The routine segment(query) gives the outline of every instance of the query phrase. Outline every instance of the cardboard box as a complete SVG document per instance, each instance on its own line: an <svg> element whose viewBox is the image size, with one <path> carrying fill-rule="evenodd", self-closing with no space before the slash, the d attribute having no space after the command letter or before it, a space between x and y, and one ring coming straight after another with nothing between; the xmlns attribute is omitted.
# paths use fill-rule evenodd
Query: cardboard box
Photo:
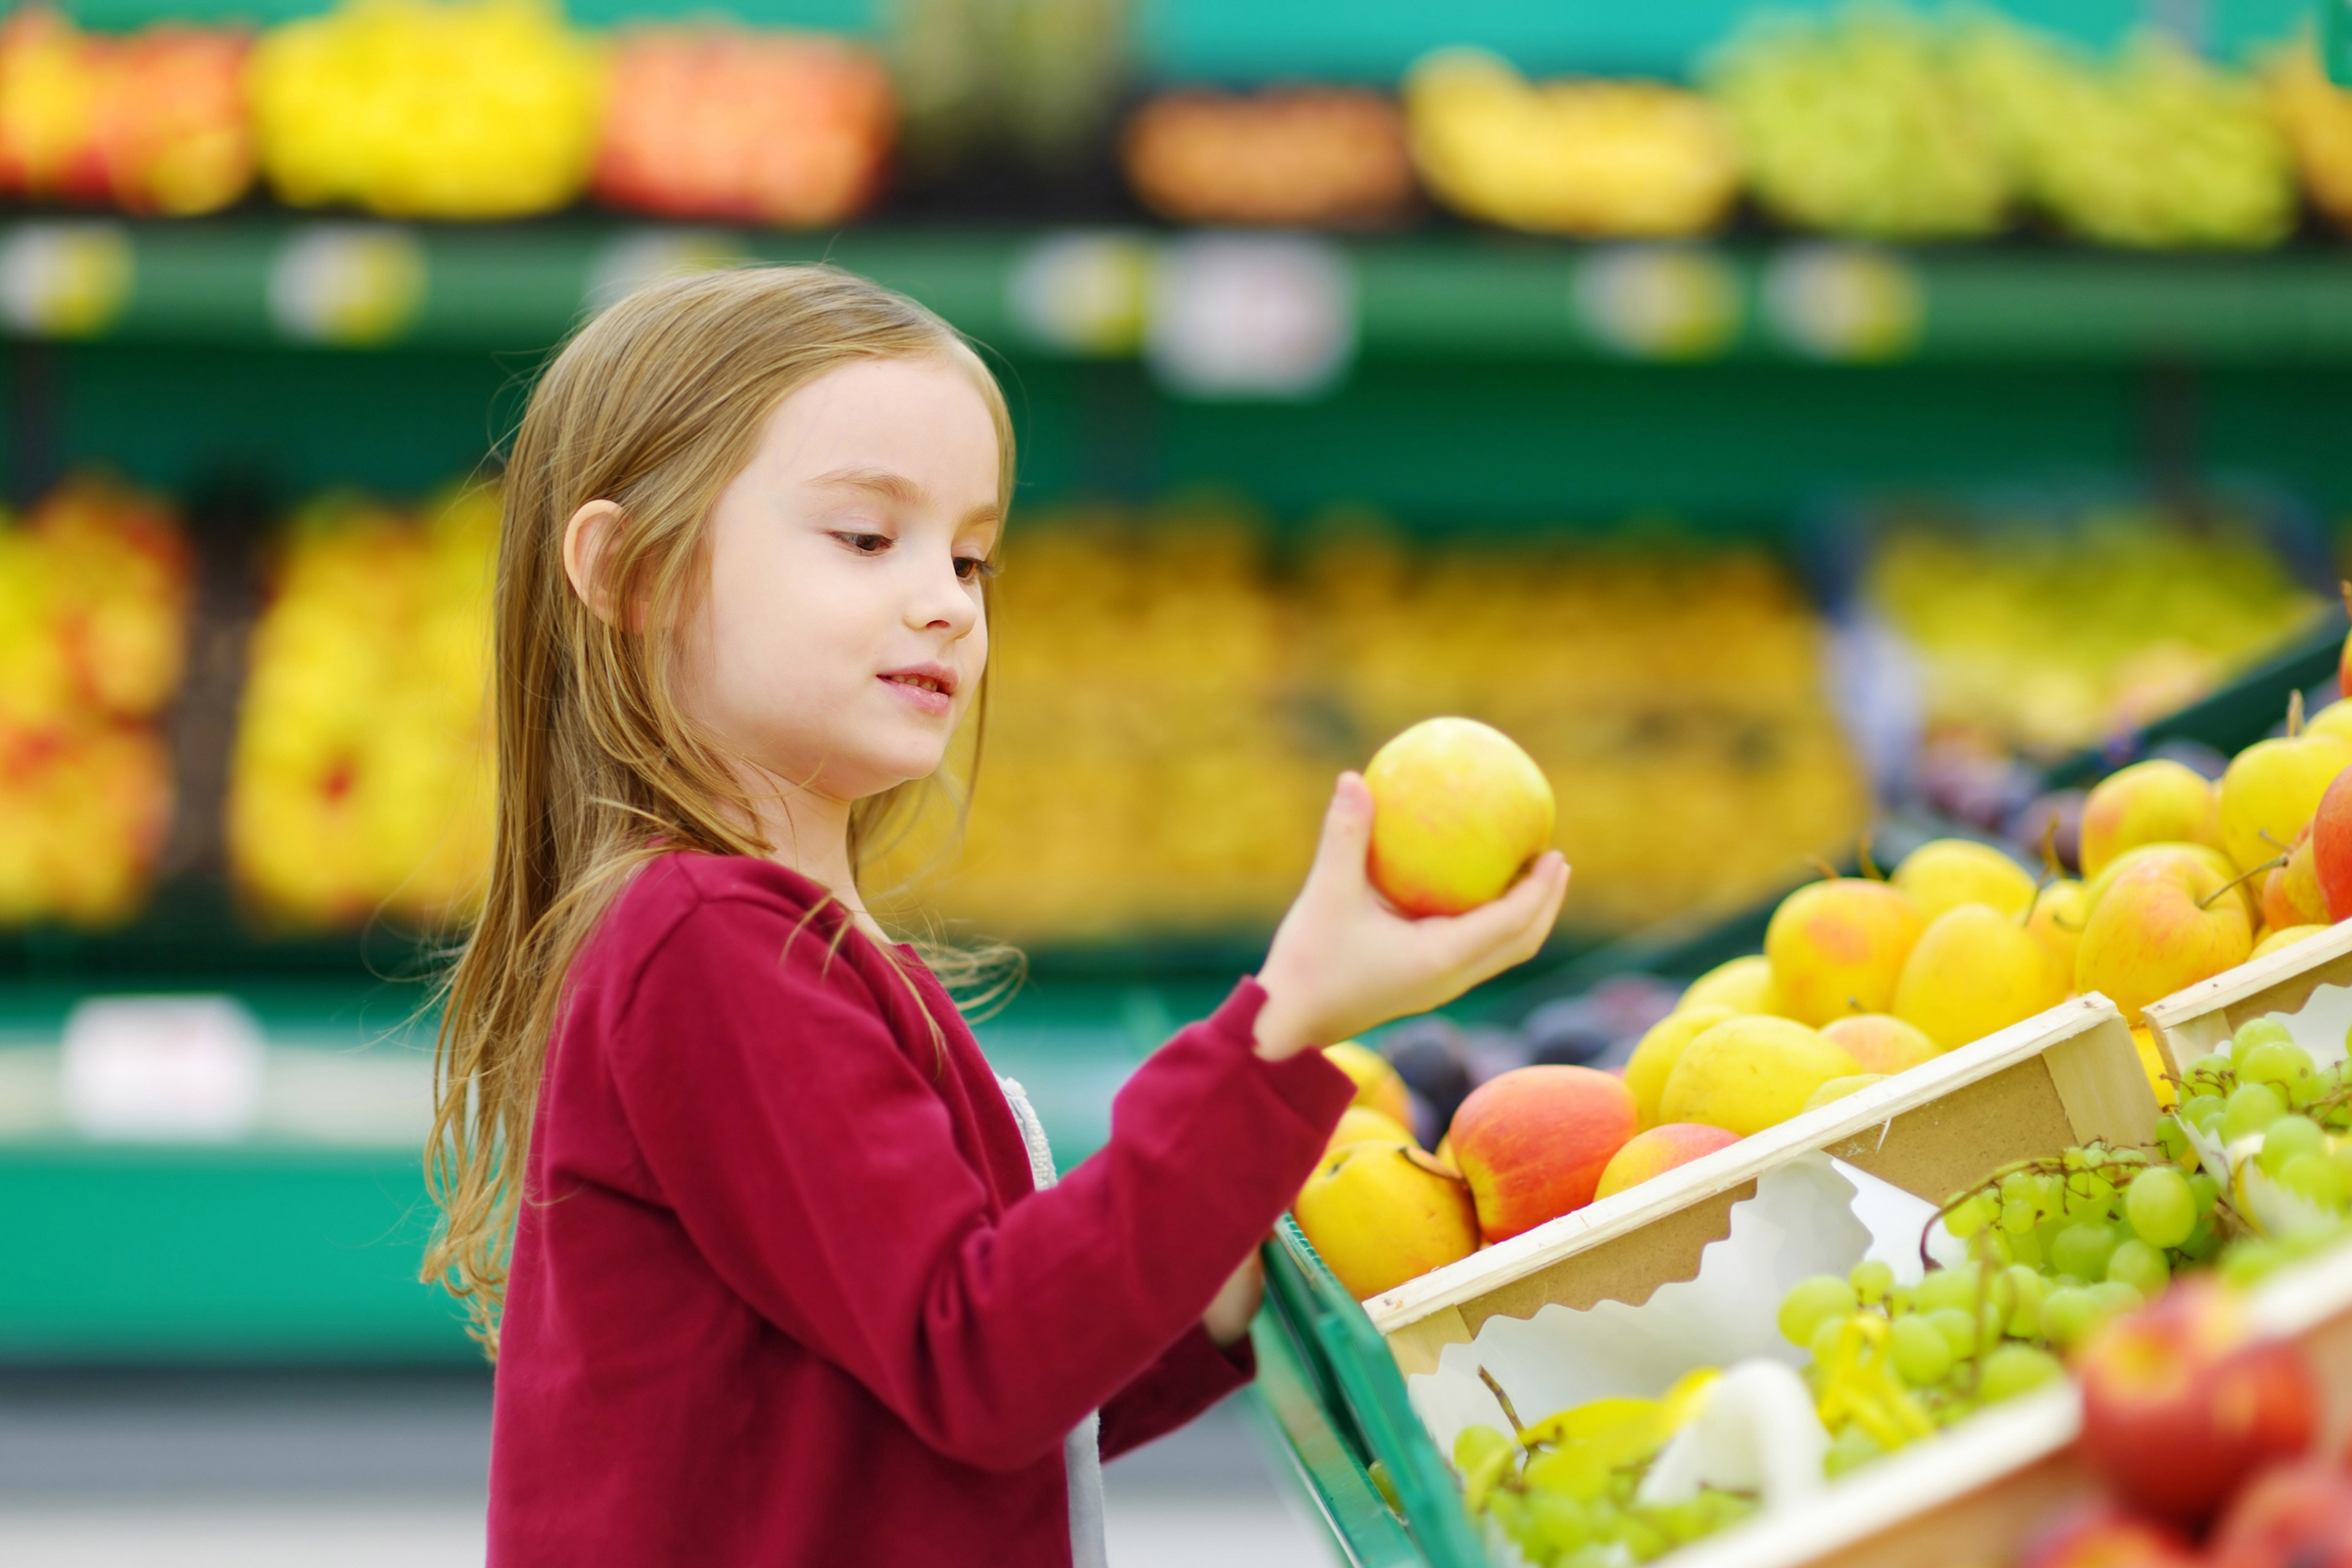
<svg viewBox="0 0 2352 1568"><path fill-rule="evenodd" d="M2226 1046L2239 1025L2274 1013L2300 1012L2322 985L2352 986L2352 921L2259 958L2254 959L2148 1005L2145 1016L2157 1047L2177 1077L2199 1058Z"/></svg>

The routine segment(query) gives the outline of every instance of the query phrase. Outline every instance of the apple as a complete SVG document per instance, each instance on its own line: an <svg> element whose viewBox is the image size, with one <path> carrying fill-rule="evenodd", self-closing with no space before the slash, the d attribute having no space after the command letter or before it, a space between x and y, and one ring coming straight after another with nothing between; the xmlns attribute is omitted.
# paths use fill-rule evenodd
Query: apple
<svg viewBox="0 0 2352 1568"><path fill-rule="evenodd" d="M1781 902L1768 925L1765 948L1783 1011L1791 1019L1814 1026L1850 1014L1887 1012L1903 965L1926 924L1909 896L1889 884L1867 879L1835 878L1801 887Z"/></svg>
<svg viewBox="0 0 2352 1568"><path fill-rule="evenodd" d="M1740 1014L1720 1005L1702 1005L1679 1009L1651 1027L1642 1037L1625 1066L1623 1079L1635 1099L1639 1124L1646 1129L1658 1124L1664 1089L1685 1047L1701 1033Z"/></svg>
<svg viewBox="0 0 2352 1568"><path fill-rule="evenodd" d="M1684 992L1675 1004L1677 1013L1712 1005L1744 1014L1778 1014L1780 1003L1773 982L1769 960L1759 953L1731 959L1699 976Z"/></svg>
<svg viewBox="0 0 2352 1568"><path fill-rule="evenodd" d="M2218 797L2210 781L2184 764L2168 759L2151 759L2120 769L2092 788L2084 802L2081 828L2080 866L2084 878L2095 878L2118 853L2139 845L2165 842L2198 842L2221 847Z"/></svg>
<svg viewBox="0 0 2352 1568"><path fill-rule="evenodd" d="M2137 1026L2147 1005L2245 961L2252 950L2252 927L2242 900L2222 892L2228 880L2189 846L2151 852L2120 872L2094 906L2077 952L2075 990L2104 993Z"/></svg>
<svg viewBox="0 0 2352 1568"><path fill-rule="evenodd" d="M2352 916L2352 783L2340 776L2325 791L2310 823L2311 871L2320 891L2324 924Z"/></svg>
<svg viewBox="0 0 2352 1568"><path fill-rule="evenodd" d="M2023 915L2036 889L2036 879L2005 852L1970 839L1947 838L1926 842L1901 860L1890 881L1912 899L1924 921L1932 921L1947 910L1964 903L1982 903L2008 914Z"/></svg>
<svg viewBox="0 0 2352 1568"><path fill-rule="evenodd" d="M2027 928L2057 962L2062 975L2073 976L2082 932L2088 918L2089 901L2085 883L2072 879L2059 879L2042 889L2028 919Z"/></svg>
<svg viewBox="0 0 2352 1568"><path fill-rule="evenodd" d="M2352 742L2332 733L2306 732L2297 735L2258 742L2239 753L2230 763L2220 786L2220 808L2224 847L2241 870L2250 870L2280 856L2314 816L2329 784L2352 763Z"/></svg>
<svg viewBox="0 0 2352 1568"><path fill-rule="evenodd" d="M1328 1152L1307 1180L1292 1206L1295 1219L1333 1274L1360 1301L1380 1294L1432 1269L1470 1255L1479 1242L1476 1219L1468 1191L1460 1177L1406 1142L1360 1142Z"/></svg>
<svg viewBox="0 0 2352 1568"><path fill-rule="evenodd" d="M1839 1018L1822 1027L1822 1037L1851 1056L1864 1073L1890 1075L1926 1062L1940 1053L1937 1043L1917 1026L1893 1015L1869 1014Z"/></svg>
<svg viewBox="0 0 2352 1568"><path fill-rule="evenodd" d="M1856 1075L1861 1069L1853 1058L1816 1031L1789 1019L1748 1015L1717 1024L1688 1042L1661 1091L1660 1114L1664 1121L1707 1123L1746 1136L1800 1114L1811 1096L1825 1081Z"/></svg>
<svg viewBox="0 0 2352 1568"><path fill-rule="evenodd" d="M1491 1244L1590 1204L1606 1165L1638 1131L1633 1094L1619 1078L1586 1068L1539 1064L1502 1073L1474 1090L1456 1112L1447 1136L1454 1161L1471 1188L1482 1236Z"/></svg>
<svg viewBox="0 0 2352 1568"><path fill-rule="evenodd" d="M1351 1039L1324 1048L1327 1060L1345 1073L1358 1088L1351 1105L1363 1107L1386 1116L1402 1126L1411 1126L1413 1120L1410 1089L1383 1056Z"/></svg>
<svg viewBox="0 0 2352 1568"><path fill-rule="evenodd" d="M2224 883L2237 882L2237 894L2250 922L2259 918L2259 892L2250 881L2239 882L2240 869L2225 852L2208 845L2181 841L2137 846L2121 853L2085 885L2082 920L2084 925L2109 887L2126 870L2154 857L2185 854L2212 868Z"/></svg>
<svg viewBox="0 0 2352 1568"><path fill-rule="evenodd" d="M1553 794L1543 773L1523 750L1498 730L1467 718L1436 718L1413 725L1381 746L1364 771L1375 806L1368 868L1376 888L1402 910L1412 916L1460 914L1499 897L1550 843L1555 821Z"/></svg>
<svg viewBox="0 0 2352 1568"><path fill-rule="evenodd" d="M2318 1420L2320 1393L2301 1346L2290 1341L2252 1339L2240 1304L2210 1279L2184 1280L2149 1305L2105 1324L2084 1346L2074 1363L2083 1394L2082 1454L2119 1498L2154 1518L2193 1531L2210 1519L2243 1480L2267 1464L2297 1458L2312 1445Z"/></svg>
<svg viewBox="0 0 2352 1568"><path fill-rule="evenodd" d="M1664 1123L1638 1133L1619 1150L1603 1170L1593 1195L1597 1201L1739 1141L1739 1134L1722 1128L1698 1123Z"/></svg>
<svg viewBox="0 0 2352 1568"><path fill-rule="evenodd" d="M2307 823L2290 847L2286 864L2263 874L2259 879L2261 911L2265 927L2274 930L2298 925L2331 923L2327 901L2317 874L2316 852L2312 844L2313 826Z"/></svg>
<svg viewBox="0 0 2352 1568"><path fill-rule="evenodd" d="M1890 1011L1927 1036L1942 1050L1955 1049L2057 1005L2065 998L2069 984L2047 949L2019 917L1979 903L1963 903L1935 918L1915 944L1900 973Z"/></svg>
<svg viewBox="0 0 2352 1568"><path fill-rule="evenodd" d="M2234 1498L2210 1537L2208 1552L2212 1568L2352 1568L2352 1478L2337 1468L2319 1462L2273 1468L2253 1478Z"/></svg>
<svg viewBox="0 0 2352 1568"><path fill-rule="evenodd" d="M2252 951L2250 957L2259 958L2326 931L2330 927L2324 925L2308 924L2290 926L2265 931Z"/></svg>
<svg viewBox="0 0 2352 1568"><path fill-rule="evenodd" d="M1404 1125L1387 1114L1360 1104L1350 1104L1343 1111L1331 1135L1327 1141L1327 1152L1335 1151L1355 1142L1369 1141L1407 1144L1418 1147L1417 1141Z"/></svg>
<svg viewBox="0 0 2352 1568"><path fill-rule="evenodd" d="M111 51L94 110L93 145L113 202L131 212L181 216L214 212L235 203L252 186L257 158L243 84L251 39L240 31L163 23L121 39Z"/></svg>
<svg viewBox="0 0 2352 1568"><path fill-rule="evenodd" d="M2073 1508L2031 1538L2018 1561L2018 1568L2195 1568L2200 1560L2189 1542L2175 1531L2103 1500Z"/></svg>

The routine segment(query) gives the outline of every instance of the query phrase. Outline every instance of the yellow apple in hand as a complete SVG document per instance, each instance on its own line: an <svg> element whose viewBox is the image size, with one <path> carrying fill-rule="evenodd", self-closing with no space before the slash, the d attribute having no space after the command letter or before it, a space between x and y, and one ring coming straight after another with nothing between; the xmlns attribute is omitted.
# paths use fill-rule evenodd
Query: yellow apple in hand
<svg viewBox="0 0 2352 1568"><path fill-rule="evenodd" d="M1925 924L1908 895L1885 882L1841 877L1801 887L1780 903L1768 927L1765 947L1784 1014L1801 1023L1818 1026L1843 1015L1887 1012L1901 969Z"/></svg>
<svg viewBox="0 0 2352 1568"><path fill-rule="evenodd" d="M1554 826L1554 796L1541 771L1514 742L1488 725L1463 718L1437 718L1412 726L1380 749L1364 772L1374 805L1369 866L1371 881L1397 908L1413 916L1460 914L1499 897L1549 844Z"/></svg>
<svg viewBox="0 0 2352 1568"><path fill-rule="evenodd" d="M2261 741L2241 752L2230 763L2220 786L2220 812L2225 847L2241 870L2249 870L2284 853L2313 817L2329 784L2352 763L2352 743L2335 734L2314 731L2298 736Z"/></svg>
<svg viewBox="0 0 2352 1568"><path fill-rule="evenodd" d="M2208 861L2186 846L2154 850L2118 873L2092 910L2077 954L2075 981L2078 992L2099 991L2114 1001L2130 1024L2138 1025L2147 1005L2245 961L2252 948L2252 926L2242 900L2220 893L2227 879Z"/></svg>
<svg viewBox="0 0 2352 1568"><path fill-rule="evenodd" d="M1925 843L1904 858L1891 878L1892 884L1910 897L1923 921L1931 922L1950 909L1968 903L1985 904L2007 914L2022 914L2033 896L2036 879L2008 855L1990 846L1967 839L1947 838Z"/></svg>
<svg viewBox="0 0 2352 1568"><path fill-rule="evenodd" d="M2017 916L1971 902L1949 910L1930 923L1908 956L1896 986L1893 1006L1894 1016L1916 1026L1943 1050L1956 1049L2063 1001L2068 981L2047 949Z"/></svg>
<svg viewBox="0 0 2352 1568"><path fill-rule="evenodd" d="M2084 804L2080 840L2080 862L2084 878L2095 879L2120 853L2141 845L2167 842L2193 842L2222 847L2217 796L2211 783L2184 764L2166 758L2135 763L2108 776L2090 791Z"/></svg>

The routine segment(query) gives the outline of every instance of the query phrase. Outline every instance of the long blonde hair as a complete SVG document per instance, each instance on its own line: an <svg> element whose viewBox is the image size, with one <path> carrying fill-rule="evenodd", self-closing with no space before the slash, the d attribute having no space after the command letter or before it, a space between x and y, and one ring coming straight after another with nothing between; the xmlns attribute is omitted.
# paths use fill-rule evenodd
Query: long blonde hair
<svg viewBox="0 0 2352 1568"><path fill-rule="evenodd" d="M676 628L707 584L706 521L720 491L749 462L767 417L783 397L835 367L862 359L948 360L971 371L999 430L1001 506L1009 507L1013 470L1013 428L1000 388L978 358L945 322L912 300L836 268L812 266L719 271L655 284L626 298L581 328L544 371L530 396L508 461L494 603L496 839L483 912L444 982L427 1180L443 1215L423 1269L466 1302L475 1335L493 1358L533 1112L571 963L617 893L646 861L674 847L761 856L751 797L719 748L684 716L677 700ZM580 506L601 498L621 509L599 557L601 586L613 604L646 606L631 629L593 615L569 584L562 559L564 528ZM920 780L857 803L850 817L850 864L859 871L922 806ZM971 715L975 737L986 712L984 675Z"/></svg>

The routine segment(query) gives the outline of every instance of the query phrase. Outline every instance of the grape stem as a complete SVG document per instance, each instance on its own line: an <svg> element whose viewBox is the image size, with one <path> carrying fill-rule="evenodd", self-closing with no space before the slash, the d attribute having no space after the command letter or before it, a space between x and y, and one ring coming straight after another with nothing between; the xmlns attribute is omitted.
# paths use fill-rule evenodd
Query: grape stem
<svg viewBox="0 0 2352 1568"><path fill-rule="evenodd" d="M1517 1439L1518 1434L1524 1432L1525 1426L1517 1415L1512 1402L1503 1387L1488 1369L1482 1365L1478 1369L1479 1378L1496 1397Z"/></svg>

